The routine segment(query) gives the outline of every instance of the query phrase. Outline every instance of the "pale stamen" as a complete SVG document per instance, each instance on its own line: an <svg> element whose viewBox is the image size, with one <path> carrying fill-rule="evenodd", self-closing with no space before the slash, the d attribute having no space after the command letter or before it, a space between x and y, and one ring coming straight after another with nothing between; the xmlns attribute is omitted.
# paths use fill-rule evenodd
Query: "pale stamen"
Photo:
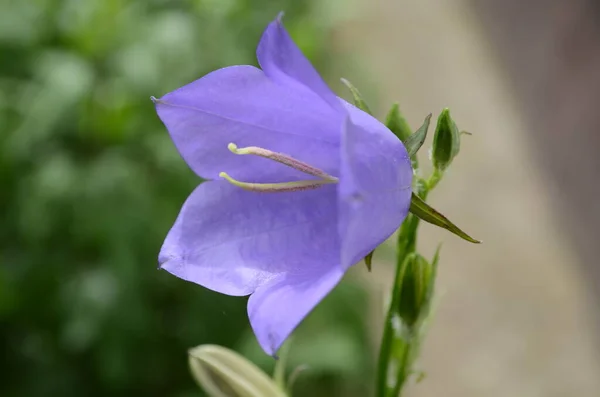
<svg viewBox="0 0 600 397"><path fill-rule="evenodd" d="M250 146L252 147L239 148L233 143L229 143L228 148L232 153L240 155L254 155L272 160L285 165L312 176L318 177L320 179L294 181L278 183L256 183L244 182L234 179L224 172L220 172L219 176L236 186L249 191L269 193L282 192L289 192L316 189L328 184L334 184L338 182L338 178L332 176L317 168L286 155L258 147Z"/></svg>
<svg viewBox="0 0 600 397"><path fill-rule="evenodd" d="M337 183L337 178L334 180L327 180L323 179L315 180L306 180L278 183L254 183L242 182L234 179L224 172L220 172L219 176L225 179L232 184L245 190L256 192L268 193L289 192L307 190L316 189L327 184Z"/></svg>
<svg viewBox="0 0 600 397"><path fill-rule="evenodd" d="M333 181L337 181L337 178L331 176L323 171L308 164L281 153L274 152L263 148L251 146L243 148L239 148L233 143L229 143L228 149L235 154L242 155L256 155L261 157L270 159L300 171L306 174Z"/></svg>

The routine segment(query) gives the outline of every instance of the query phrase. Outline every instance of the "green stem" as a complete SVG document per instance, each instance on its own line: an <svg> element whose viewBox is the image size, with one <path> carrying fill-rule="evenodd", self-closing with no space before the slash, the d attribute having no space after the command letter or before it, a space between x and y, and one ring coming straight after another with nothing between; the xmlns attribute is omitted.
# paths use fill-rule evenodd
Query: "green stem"
<svg viewBox="0 0 600 397"><path fill-rule="evenodd" d="M441 179L443 175L442 172L437 169L434 169L434 171L426 183L426 186L424 194L421 194L421 198L425 201L429 192L435 188Z"/></svg>
<svg viewBox="0 0 600 397"><path fill-rule="evenodd" d="M397 361L393 355L393 347L395 343L403 343L403 341L399 341L394 331L394 323L396 319L395 309L398 305L398 301L401 294L402 265L408 255L415 250L416 244L416 232L419 222L419 218L410 213L401 227L398 239L398 253L391 301L386 316L384 327L378 362L376 389L375 397L387 397L391 395L390 392L396 389L397 378L393 384L389 384L389 373L390 361ZM400 360L404 361L405 357Z"/></svg>
<svg viewBox="0 0 600 397"><path fill-rule="evenodd" d="M412 363L412 359L413 353L412 345L413 335L411 334L407 342L406 341L407 347L404 351L400 361L400 365L396 377L395 386L391 395L395 397L400 395L401 390L407 379L409 374L409 369Z"/></svg>
<svg viewBox="0 0 600 397"><path fill-rule="evenodd" d="M399 336L394 330L394 323L398 320L396 310L401 293L401 284L403 268L403 264L408 255L416 251L417 229L419 225L419 218L413 214L409 214L401 226L397 242L397 258L392 297L386 316L380 349L378 362L375 397L394 397L398 396L409 374L409 367L414 359L411 348L415 333L411 330L410 335ZM425 201L428 194L439 182L443 175L436 169L428 180L418 184L415 192ZM390 366L393 362L398 364L398 371L393 379L390 378ZM394 356L394 346L406 345L399 358Z"/></svg>
<svg viewBox="0 0 600 397"><path fill-rule="evenodd" d="M291 345L291 338L287 338L289 339L284 343L279 352L279 357L276 362L273 374L273 379L275 383L279 386L281 390L286 391L286 386L285 377L287 361L288 356Z"/></svg>

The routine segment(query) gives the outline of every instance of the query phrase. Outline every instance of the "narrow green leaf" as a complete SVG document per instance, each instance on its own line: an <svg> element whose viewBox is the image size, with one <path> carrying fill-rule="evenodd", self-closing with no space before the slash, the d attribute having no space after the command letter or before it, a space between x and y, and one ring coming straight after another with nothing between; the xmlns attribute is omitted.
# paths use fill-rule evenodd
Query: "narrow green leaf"
<svg viewBox="0 0 600 397"><path fill-rule="evenodd" d="M410 135L411 137L412 131L406 119L402 115L400 111L398 103L394 103L392 106L385 119L385 123L386 127L392 131L404 144Z"/></svg>
<svg viewBox="0 0 600 397"><path fill-rule="evenodd" d="M414 133L409 136L404 143L410 157L414 157L423 144L426 138L432 115L433 114L429 114L425 119L421 127Z"/></svg>
<svg viewBox="0 0 600 397"><path fill-rule="evenodd" d="M372 114L368 106L364 100L358 89L349 81L346 79L342 78L341 81L350 91L353 97L354 102L355 106L367 113Z"/></svg>
<svg viewBox="0 0 600 397"><path fill-rule="evenodd" d="M365 264L369 272L371 272L372 268L372 258L374 254L375 250L373 250L364 258Z"/></svg>
<svg viewBox="0 0 600 397"><path fill-rule="evenodd" d="M431 207L419 197L413 193L411 199L410 212L424 221L445 229L462 238L467 241L474 243L480 243L482 242L471 237L455 225L443 215Z"/></svg>

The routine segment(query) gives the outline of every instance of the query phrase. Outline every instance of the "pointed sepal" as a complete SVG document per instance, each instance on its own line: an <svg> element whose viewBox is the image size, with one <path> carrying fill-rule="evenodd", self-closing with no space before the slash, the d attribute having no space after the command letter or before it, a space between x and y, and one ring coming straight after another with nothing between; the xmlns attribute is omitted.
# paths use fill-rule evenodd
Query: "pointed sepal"
<svg viewBox="0 0 600 397"><path fill-rule="evenodd" d="M368 106L362 96L360 92L348 79L342 78L341 81L350 91L352 95L355 106L367 113L372 114Z"/></svg>
<svg viewBox="0 0 600 397"><path fill-rule="evenodd" d="M413 193L411 199L410 212L422 220L445 229L471 243L481 243L481 241L474 239L463 231L444 216L430 206L419 197Z"/></svg>
<svg viewBox="0 0 600 397"><path fill-rule="evenodd" d="M412 133L412 130L400 111L398 103L394 103L392 107L386 116L385 120L385 124L387 128L391 130L402 142L406 144L406 141Z"/></svg>
<svg viewBox="0 0 600 397"><path fill-rule="evenodd" d="M372 269L372 258L374 254L375 250L374 250L365 256L364 261L367 268L370 273Z"/></svg>
<svg viewBox="0 0 600 397"><path fill-rule="evenodd" d="M422 146L426 138L432 115L433 114L429 114L425 119L423 123L419 129L414 133L409 136L404 143L408 153L411 158L413 158Z"/></svg>

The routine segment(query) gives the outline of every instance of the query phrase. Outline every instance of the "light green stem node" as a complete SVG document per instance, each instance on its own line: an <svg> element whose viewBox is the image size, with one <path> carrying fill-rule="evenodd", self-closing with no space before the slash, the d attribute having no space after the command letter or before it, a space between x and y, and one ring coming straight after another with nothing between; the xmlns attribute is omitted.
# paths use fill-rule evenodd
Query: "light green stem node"
<svg viewBox="0 0 600 397"><path fill-rule="evenodd" d="M226 172L222 172L218 175L236 186L249 191L269 193L288 192L315 189L328 184L334 184L338 182L338 178L330 175L323 171L308 164L281 153L274 152L263 148L252 146L240 148L234 143L228 143L228 149L233 153L239 155L254 155L272 160L285 165L312 176L318 177L320 179L294 181L290 182L276 183L252 183L239 181L231 177Z"/></svg>

